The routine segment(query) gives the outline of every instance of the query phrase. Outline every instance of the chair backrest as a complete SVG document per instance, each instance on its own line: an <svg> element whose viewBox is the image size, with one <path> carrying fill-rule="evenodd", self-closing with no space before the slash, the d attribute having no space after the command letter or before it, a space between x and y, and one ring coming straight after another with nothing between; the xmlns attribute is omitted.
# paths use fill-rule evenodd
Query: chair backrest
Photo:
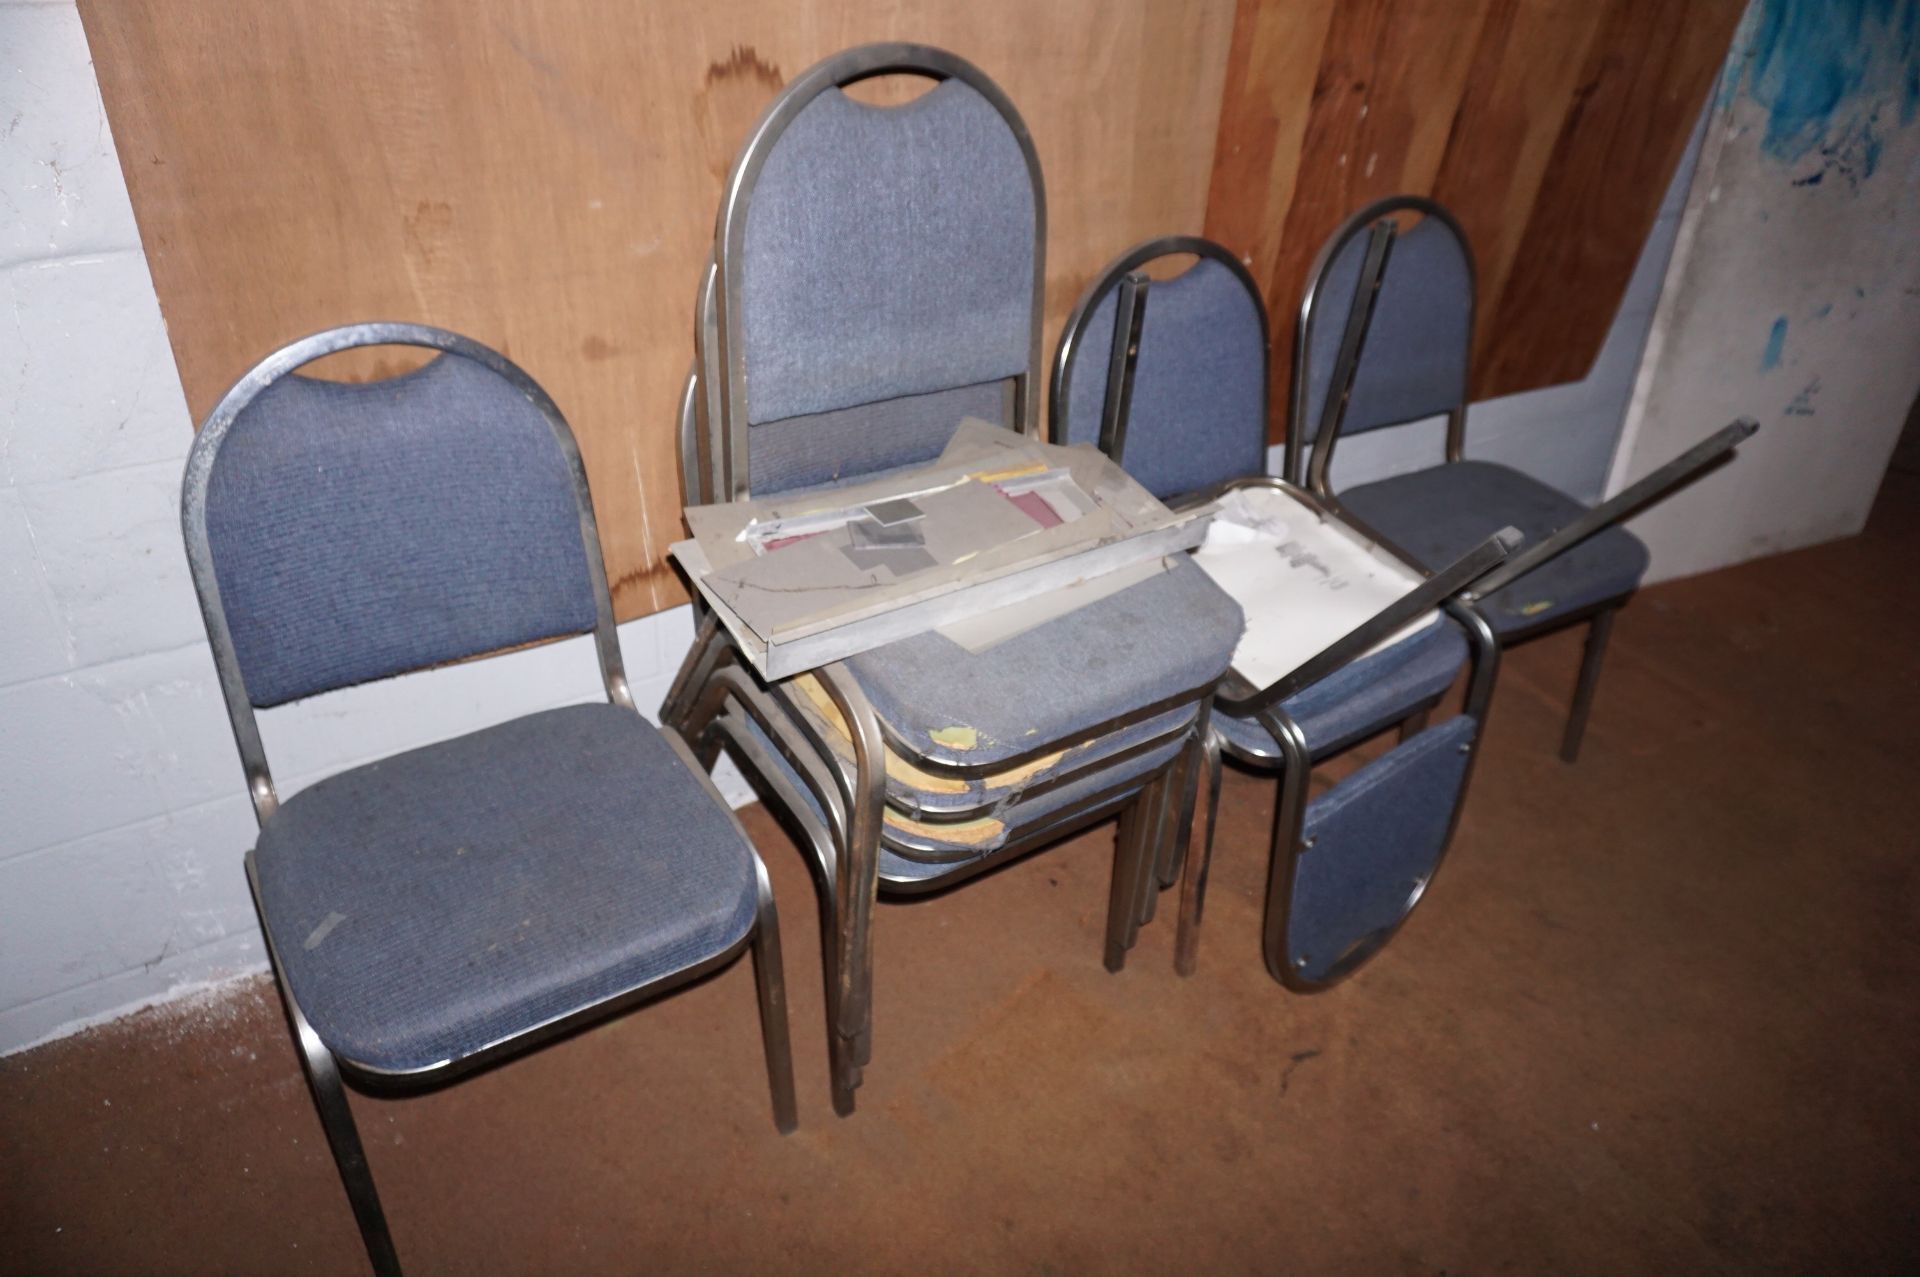
<svg viewBox="0 0 1920 1277"><path fill-rule="evenodd" d="M1425 198L1399 195L1355 212L1327 241L1310 270L1296 328L1287 449L1287 478L1302 483L1301 462L1309 445L1315 448L1314 487L1325 493L1322 477L1337 437L1443 414L1449 415L1448 459L1457 458L1464 419L1474 317L1474 270L1470 250L1458 224L1444 208ZM1373 281L1363 278L1372 251L1384 253L1376 290L1352 372L1350 397L1340 402L1341 357L1356 301ZM1402 230L1408 214L1420 221Z"/></svg>
<svg viewBox="0 0 1920 1277"><path fill-rule="evenodd" d="M732 171L716 227L718 357L708 366L724 379L720 431L728 496L763 495L935 457L965 414L1030 430L1036 402L1045 225L1044 191L1031 138L1007 97L976 67L945 51L909 44L876 44L845 51L807 70L784 90L758 122ZM857 81L895 73L933 78L936 87L899 106L867 106L842 90Z"/></svg>
<svg viewBox="0 0 1920 1277"><path fill-rule="evenodd" d="M1232 479L1265 474L1269 345L1266 313L1256 285L1244 266L1227 248L1196 237L1166 237L1140 243L1111 262L1089 287L1067 322L1055 360L1050 409L1054 442L1100 445L1154 495L1168 499ZM1159 259L1191 254L1195 261L1178 276L1162 280L1135 279L1137 327L1130 335L1120 305L1123 281ZM1132 336L1134 365L1121 423L1119 392L1110 379L1116 343Z"/></svg>
<svg viewBox="0 0 1920 1277"><path fill-rule="evenodd" d="M450 332L410 324L364 324L334 329L289 344L241 377L204 422L189 456L183 488L183 526L190 563L227 704L251 779L266 777L252 712L347 686L549 638L595 632L610 698L624 700L626 691L594 517L577 445L557 407L530 377L495 351ZM412 373L353 385L300 376L301 365L341 350L376 345L424 346L440 353Z"/></svg>

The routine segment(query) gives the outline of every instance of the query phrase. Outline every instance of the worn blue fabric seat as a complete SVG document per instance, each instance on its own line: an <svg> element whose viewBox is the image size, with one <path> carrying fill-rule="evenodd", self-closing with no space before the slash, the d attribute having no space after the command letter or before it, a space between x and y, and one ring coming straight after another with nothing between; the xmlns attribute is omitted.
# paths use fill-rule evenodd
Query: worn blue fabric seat
<svg viewBox="0 0 1920 1277"><path fill-rule="evenodd" d="M1343 504L1431 569L1449 562L1504 525L1519 528L1530 546L1587 513L1587 508L1562 492L1509 467L1487 462L1460 461L1346 489L1339 495ZM1650 564L1645 544L1616 525L1598 533L1480 601L1480 608L1499 635L1533 627L1633 592Z"/></svg>
<svg viewBox="0 0 1920 1277"><path fill-rule="evenodd" d="M358 1065L387 1072L427 1069L657 980L733 948L755 925L756 895L753 853L735 824L652 726L625 707L594 703L546 711L369 764L321 781L286 801L262 828L256 854L262 909L293 995L330 1051Z"/></svg>
<svg viewBox="0 0 1920 1277"><path fill-rule="evenodd" d="M1407 716L1411 708L1435 700L1447 691L1467 662L1467 640L1454 622L1443 619L1405 640L1355 661L1284 701L1280 707L1303 730L1310 755L1316 758L1328 756ZM1256 718L1240 718L1218 713L1213 721L1216 728L1231 744L1251 753L1269 756L1278 754L1279 746Z"/></svg>
<svg viewBox="0 0 1920 1277"><path fill-rule="evenodd" d="M1119 715L1211 686L1225 671L1245 623L1240 607L1185 555L1173 557L1168 570L975 654L933 630L848 659L847 664L887 730L923 757L954 765L993 764L1069 738Z"/></svg>

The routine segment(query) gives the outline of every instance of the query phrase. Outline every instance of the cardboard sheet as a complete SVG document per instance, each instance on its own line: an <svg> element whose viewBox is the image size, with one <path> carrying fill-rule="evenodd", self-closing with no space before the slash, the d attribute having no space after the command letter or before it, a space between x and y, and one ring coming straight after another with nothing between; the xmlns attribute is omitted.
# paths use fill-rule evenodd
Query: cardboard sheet
<svg viewBox="0 0 1920 1277"><path fill-rule="evenodd" d="M1195 561L1243 608L1248 624L1232 660L1232 668L1257 687L1264 687L1290 673L1419 585L1422 578L1342 525L1326 519L1285 492L1268 487L1248 487L1226 493ZM1370 650L1379 651L1442 621L1437 610L1414 622Z"/></svg>

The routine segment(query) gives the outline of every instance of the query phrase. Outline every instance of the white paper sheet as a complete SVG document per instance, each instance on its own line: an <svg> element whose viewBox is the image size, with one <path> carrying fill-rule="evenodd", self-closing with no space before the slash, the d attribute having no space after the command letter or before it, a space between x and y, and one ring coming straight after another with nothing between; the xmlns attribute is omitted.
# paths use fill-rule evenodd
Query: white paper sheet
<svg viewBox="0 0 1920 1277"><path fill-rule="evenodd" d="M1420 584L1420 578L1342 526L1323 520L1316 512L1279 489L1254 487L1233 490L1219 501L1220 508L1194 560L1243 608L1248 624L1232 660L1233 669L1259 688L1287 675ZM1371 649L1377 652L1441 621L1440 613L1433 611Z"/></svg>

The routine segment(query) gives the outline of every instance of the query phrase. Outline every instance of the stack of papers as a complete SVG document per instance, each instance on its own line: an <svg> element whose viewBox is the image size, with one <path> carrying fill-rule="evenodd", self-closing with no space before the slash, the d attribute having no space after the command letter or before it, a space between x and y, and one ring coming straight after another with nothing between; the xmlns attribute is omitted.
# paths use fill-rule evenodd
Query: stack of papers
<svg viewBox="0 0 1920 1277"><path fill-rule="evenodd" d="M1044 445L986 422L964 420L939 459L927 466L828 491L690 508L685 512L693 537L670 550L762 676L780 679L920 632L963 621L1192 547L1203 539L1211 506L1172 513L1096 449ZM1009 623L992 622L970 629L972 647Z"/></svg>

